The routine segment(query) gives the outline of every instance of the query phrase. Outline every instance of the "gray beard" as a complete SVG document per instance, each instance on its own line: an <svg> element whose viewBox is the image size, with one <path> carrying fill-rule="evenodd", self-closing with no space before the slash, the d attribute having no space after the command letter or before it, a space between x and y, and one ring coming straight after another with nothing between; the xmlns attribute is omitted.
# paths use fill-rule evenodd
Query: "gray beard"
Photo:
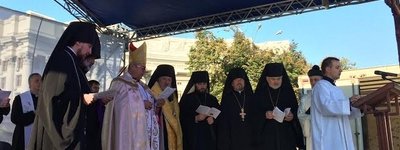
<svg viewBox="0 0 400 150"><path fill-rule="evenodd" d="M273 86L267 85L270 87L275 90L280 88L282 85L280 86Z"/></svg>

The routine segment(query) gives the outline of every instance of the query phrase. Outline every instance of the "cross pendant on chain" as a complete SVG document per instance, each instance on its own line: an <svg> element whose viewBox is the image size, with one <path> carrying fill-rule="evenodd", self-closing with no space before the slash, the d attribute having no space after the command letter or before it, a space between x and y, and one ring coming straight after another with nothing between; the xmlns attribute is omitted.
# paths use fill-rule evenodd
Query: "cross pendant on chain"
<svg viewBox="0 0 400 150"><path fill-rule="evenodd" d="M244 121L246 113L244 112L244 108L241 108L241 112L239 114L241 117L242 121Z"/></svg>

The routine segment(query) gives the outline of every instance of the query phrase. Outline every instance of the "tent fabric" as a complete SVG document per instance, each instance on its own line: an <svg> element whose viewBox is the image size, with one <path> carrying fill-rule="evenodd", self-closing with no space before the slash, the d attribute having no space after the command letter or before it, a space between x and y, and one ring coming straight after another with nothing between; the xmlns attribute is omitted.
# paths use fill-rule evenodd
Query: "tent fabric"
<svg viewBox="0 0 400 150"><path fill-rule="evenodd" d="M108 25L122 22L132 28L140 28L184 20L198 17L211 15L245 8L252 7L269 3L281 1L282 0L252 0L248 1L244 0L203 0L199 1L185 0L147 0L143 1L139 0L135 1L125 0L112 0L114 1L106 0L81 0L82 5L91 11L104 25Z"/></svg>
<svg viewBox="0 0 400 150"><path fill-rule="evenodd" d="M302 13L304 9L316 10L347 5L374 1L376 0L200 0L202 1L194 0L115 0L72 0L76 4L90 16L99 25L106 26L119 23L123 23L134 31L140 31L137 36L147 36L153 34L167 33L181 30L196 29L213 25L227 25L241 21L247 18L250 21L266 19L261 17L268 15L274 15L270 18L282 16L288 13ZM165 27L154 32L149 32L146 28L167 24L179 23L187 21L191 19L199 18L214 17L223 19L193 20L193 24L187 25L182 25L172 26L173 30ZM254 8L263 6L268 6L265 12L255 11L250 11ZM247 10L246 14L238 12Z"/></svg>

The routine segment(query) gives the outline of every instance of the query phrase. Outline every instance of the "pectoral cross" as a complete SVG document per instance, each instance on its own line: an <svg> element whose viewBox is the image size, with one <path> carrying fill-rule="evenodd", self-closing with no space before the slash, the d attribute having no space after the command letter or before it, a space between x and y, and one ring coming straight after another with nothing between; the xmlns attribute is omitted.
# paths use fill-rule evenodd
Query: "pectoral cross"
<svg viewBox="0 0 400 150"><path fill-rule="evenodd" d="M239 114L241 117L242 121L244 121L246 113L244 112L244 108L241 108L241 112Z"/></svg>

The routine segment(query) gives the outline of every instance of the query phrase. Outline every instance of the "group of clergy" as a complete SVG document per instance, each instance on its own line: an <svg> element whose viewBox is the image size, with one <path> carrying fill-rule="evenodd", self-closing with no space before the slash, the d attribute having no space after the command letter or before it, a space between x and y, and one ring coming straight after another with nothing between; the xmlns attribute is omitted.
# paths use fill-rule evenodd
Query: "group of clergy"
<svg viewBox="0 0 400 150"><path fill-rule="evenodd" d="M335 80L340 78L341 71L340 60L334 57L327 57L321 62L322 70L316 64L308 73L313 90L301 98L300 108L283 63L269 63L265 65L254 93L244 68L232 68L226 78L221 101L219 106L215 97L209 93L210 87L209 77L207 71L197 71L193 73L179 103L180 109L180 120L182 127L184 150L242 150L246 149L257 150L290 150L301 149L332 150L336 149L349 150L354 150L350 123L350 119L362 116L360 109L350 106L361 97L357 95L347 98L342 90L335 85ZM206 115L199 112L199 106L207 106L211 108L217 108L222 112L217 116L212 114Z"/></svg>
<svg viewBox="0 0 400 150"><path fill-rule="evenodd" d="M283 63L269 63L265 65L254 92L246 72L243 68L232 68L227 75L220 105L215 96L210 94L210 79L207 71L197 71L193 72L179 103L174 66L164 64L157 67L147 85L141 80L146 72L146 42L137 48L130 42L129 49L129 63L112 82L108 90L97 94L93 93L85 74L93 64L95 59L100 57L100 48L99 39L93 24L82 22L72 22L61 37L48 61L42 77L38 74L33 74L28 80L33 83L40 82L31 86L36 89L37 85L41 85L40 90L31 90L16 97L18 108L12 108L21 117L12 117L13 122L22 124L16 128L15 136L20 149L44 150L79 149L129 150L262 150L292 150L305 148L304 137L298 114L300 112L295 93ZM341 70L339 60L332 58L322 62L323 81L317 81L311 96L311 106L305 107L311 116L311 130L314 149L327 150L339 145L339 149L352 150L352 141L348 118L357 109L351 107L351 102L356 101L359 97L347 100L342 92L335 86L334 81L340 77ZM99 109L93 105L101 101L100 113L96 113ZM97 114L98 120L94 121L92 114ZM176 90L166 96L167 90ZM94 126L92 122L100 122L98 126ZM30 119L23 118L28 115Z"/></svg>
<svg viewBox="0 0 400 150"><path fill-rule="evenodd" d="M157 67L147 85L140 80L145 72L145 62L141 59L145 43L141 47L131 49L130 64L121 76L113 80L110 90L114 90L118 93L111 102L106 105L105 119L103 126L103 149L136 149L153 150L157 149L168 150L217 150L270 149L282 150L304 148L303 133L297 115L298 107L296 97L285 69L282 63L271 63L266 65L262 74L254 94L249 79L244 69L240 68L232 68L227 76L220 106L216 97L210 94L210 83L208 71L197 71L193 72L178 104L177 90L166 99L159 99L160 94L168 87L176 88L176 79L173 66L164 64ZM199 113L199 105L220 110L220 114L216 116L212 114ZM274 109L284 110L290 107L290 109L280 122L274 118Z"/></svg>
<svg viewBox="0 0 400 150"><path fill-rule="evenodd" d="M217 103L217 99L209 93L210 85L208 74L206 71L197 71L193 73L179 103L181 112L180 115L183 137L183 144L184 150L228 150L261 149L288 150L299 148L304 148L303 135L302 130L297 115L298 106L296 97L285 69L283 63L269 63L265 67L261 75L255 92L253 92L249 79L245 70L241 68L233 68L227 75L220 105ZM222 112L215 118L211 115L203 114L196 112L200 105L207 106L211 108L217 108ZM290 108L286 115L280 121L274 118L274 111L287 109Z"/></svg>

